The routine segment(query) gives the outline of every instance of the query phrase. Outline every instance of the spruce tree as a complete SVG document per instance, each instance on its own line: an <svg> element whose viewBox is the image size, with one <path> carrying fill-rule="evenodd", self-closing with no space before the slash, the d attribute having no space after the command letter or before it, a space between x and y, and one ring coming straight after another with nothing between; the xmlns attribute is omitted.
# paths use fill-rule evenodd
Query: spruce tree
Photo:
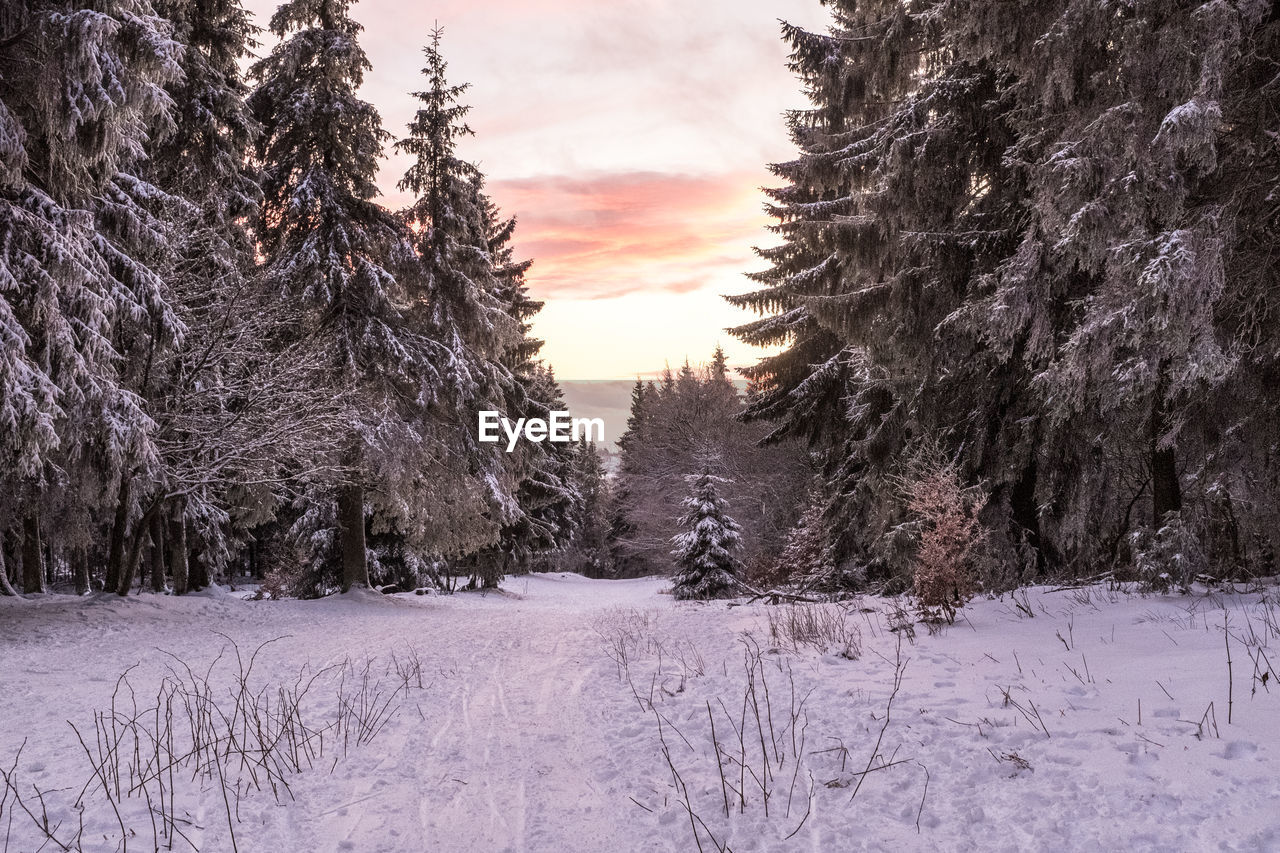
<svg viewBox="0 0 1280 853"><path fill-rule="evenodd" d="M155 466L154 425L131 388L131 372L141 366L126 359L138 339L166 347L181 336L183 327L164 298L161 279L148 262L163 250L166 234L145 203L162 194L137 177L149 129L167 124L168 100L162 87L179 77L179 48L145 1L127 0L86 4L64 0L18 0L0 14L0 288L0 480L13 500L0 512L2 528L21 520L33 543L39 541L41 506L59 510L59 530L53 549L88 543L95 514L109 508L120 491L116 525L122 537L132 509L125 486L135 471L149 471Z"/></svg>
<svg viewBox="0 0 1280 853"><path fill-rule="evenodd" d="M463 393L483 394L489 377L484 376L485 361L496 362L517 336L515 325L498 300L501 273L490 242L497 234L501 243L508 239L515 223L504 229L495 208L482 192L483 177L475 166L457 156L457 140L472 133L464 120L470 108L457 100L470 88L468 84L451 85L447 78L447 64L440 49L443 30L436 27L424 52L426 64L422 71L429 88L412 94L421 104L408 128L408 135L395 143L395 148L416 158L397 186L416 195L415 201L400 215L417 235L415 243L425 279L420 299L437 338L444 344L446 353L464 361L446 370Z"/></svg>
<svg viewBox="0 0 1280 853"><path fill-rule="evenodd" d="M774 436L805 435L819 452L829 480L826 492L840 497L830 513L831 551L837 567L856 571L870 563L891 572L905 568L884 535L902 520L901 509L886 502L888 475L923 432L964 451L965 475L994 482L1004 514L994 522L1011 553L1025 539L1038 539L1034 445L1037 424L1028 368L991 347L977 307L1026 228L1023 177L1004 157L1015 136L1008 76L994 52L1010 47L999 27L1025 25L1001 9L923 4L836 2L832 32L820 35L784 26L793 50L791 68L799 74L814 106L789 117L800 157L773 168L789 185L769 193L783 243L761 253L773 266L758 277L771 287L731 300L771 316L734 330L751 343L786 343L788 349L748 370L755 392L747 414L774 422Z"/></svg>
<svg viewBox="0 0 1280 853"><path fill-rule="evenodd" d="M144 516L181 513L202 521L223 516L232 508L227 486L250 467L270 469L269 480L286 461L281 445L262 446L251 437L271 431L275 414L290 410L280 397L264 392L270 359L265 347L272 313L255 284L253 243L247 227L256 214L260 194L250 155L257 128L244 101L248 91L238 63L248 55L256 31L237 0L212 0L196 3L156 0L156 11L167 19L176 40L183 45L180 76L166 87L173 106L168 122L154 129L141 175L167 197L154 213L163 221L168 240L153 264L164 280L164 295L187 330L180 343L162 350L151 337L136 341L134 359L147 365L132 389L143 399L156 426L159 461L144 483L134 487ZM129 562L120 567L117 590L127 594L137 567ZM225 523L200 524L203 538L220 542L226 536ZM198 566L189 585L175 585L175 592L198 589L206 583ZM135 524L130 551L157 522ZM165 568L162 556L153 561L152 573ZM180 492L183 500L169 500L170 494ZM226 465L232 455L240 457L235 465Z"/></svg>
<svg viewBox="0 0 1280 853"><path fill-rule="evenodd" d="M527 569L540 554L563 551L578 531L576 524L583 500L579 482L574 478L576 450L570 445L547 443L526 443L520 454L508 454L510 469L517 478L512 518L502 531L503 548L513 556L511 565L518 570ZM510 373L512 381L506 385L505 407L512 417L545 418L565 408L563 395L552 369L537 358L544 343L531 335L531 321L544 304L529 297L525 276L531 262L516 260L510 242L516 220L500 218L496 208L489 205L489 248L498 285L495 294L516 334L508 337L501 363Z"/></svg>
<svg viewBox="0 0 1280 853"><path fill-rule="evenodd" d="M677 600L731 597L739 590L740 563L735 555L740 544L740 527L727 513L728 503L719 495L718 487L727 481L712 473L711 462L703 462L702 470L685 478L691 490L683 504L687 511L678 521L685 531L672 539L676 547L671 552L676 564L676 573L673 583L673 595Z"/></svg>
<svg viewBox="0 0 1280 853"><path fill-rule="evenodd" d="M525 569L534 550L554 546L561 538L558 525L539 517L564 488L559 449L525 443L510 455L494 444L479 443L475 427L478 411L500 411L510 418L544 417L560 396L553 379L535 363L541 342L529 337L529 320L542 306L528 298L523 278L531 262L516 260L511 242L516 222L503 216L484 190L484 177L475 166L458 156L457 141L472 134L464 119L470 108L459 101L469 85L450 83L441 45L444 30L436 28L424 50L427 87L413 95L421 104L397 148L415 157L399 186L417 196L401 216L414 233L418 264L414 306L440 347L437 422L451 426L444 440L467 466L464 472L485 502L471 511L472 518L488 522L483 528L459 518L455 530L474 529L474 535L451 542L447 553L464 553L481 583L492 587L507 571Z"/></svg>
<svg viewBox="0 0 1280 853"><path fill-rule="evenodd" d="M634 517L637 507L638 496L633 490L634 477L639 473L639 458L646 438L645 429L648 402L655 391L638 377L631 393L629 414L625 430L617 442L620 456L619 468L609 506L609 528L607 536L610 572L615 576L627 577L649 574L633 541L637 528Z"/></svg>
<svg viewBox="0 0 1280 853"><path fill-rule="evenodd" d="M700 469L702 459L713 455L731 482L726 484L721 495L741 510L743 559L756 568L771 561L797 514L797 501L810 475L807 453L798 441L784 440L761 443L768 430L763 424L742 423L743 397L730 379L722 350L717 349L708 365L696 369L687 363L660 386L636 381L627 430L619 440L620 462L610 500L608 546L615 573L627 575L667 574L675 570L669 546L670 525L688 491L684 475Z"/></svg>
<svg viewBox="0 0 1280 853"><path fill-rule="evenodd" d="M375 202L377 165L387 137L375 108L355 95L369 63L357 40L361 27L349 16L349 0L292 0L278 7L269 29L284 40L250 70L258 85L247 101L262 130L256 146L262 170L263 201L257 227L265 280L286 302L298 304L306 312L297 334L323 342L336 383L352 395L349 422L338 459L346 473L336 490L342 589L369 585L365 532L365 487L369 477L369 456L378 446L398 399L416 400L429 349L404 321L402 307L407 300L394 272L409 263L410 251L402 224Z"/></svg>
<svg viewBox="0 0 1280 853"><path fill-rule="evenodd" d="M1031 364L1042 396L1048 442L1058 455L1045 496L1060 506L1059 535L1085 559L1115 558L1106 551L1135 522L1160 527L1166 514L1183 509L1184 477L1180 435L1192 440L1196 429L1185 429L1194 405L1229 379L1238 330L1221 325L1220 307L1227 299L1226 263L1236 245L1234 218L1222 201L1203 197L1236 169L1219 159L1218 145L1233 136L1221 114L1234 64L1244 51L1249 32L1263 20L1261 10L1194 2L1140 4L1121 15L1084 2L1065 2L1032 50L1018 51L1008 60L1018 76L1012 90L1020 103L1015 122L1022 141L1007 152L1011 161L1029 164L1027 237L1001 269L996 290L983 312L993 321L988 336ZM1107 473L1082 479L1073 471L1095 465L1096 436L1101 433L1112 452ZM1129 507L1143 496L1146 511L1135 517ZM1146 469L1138 484L1127 469Z"/></svg>
<svg viewBox="0 0 1280 853"><path fill-rule="evenodd" d="M594 577L603 577L607 561L606 545L608 530L606 514L608 487L604 464L594 441L584 440L575 445L570 479L577 498L569 528L572 532L569 545L578 564L572 570Z"/></svg>
<svg viewBox="0 0 1280 853"><path fill-rule="evenodd" d="M529 571L540 554L560 551L569 545L576 530L575 524L582 502L574 472L576 449L572 444L547 442L531 443L515 494L516 510L513 520L504 526L499 542L505 568L503 573ZM527 403L520 416L547 419L552 411L564 411L563 395L551 369L539 364L521 372L521 387Z"/></svg>
<svg viewBox="0 0 1280 853"><path fill-rule="evenodd" d="M1009 572L993 582L1016 582L1024 569L1125 563L1130 531L1163 524L1168 513L1242 560L1241 531L1268 539L1261 514L1242 521L1242 507L1270 505L1276 478L1251 473L1272 467L1270 445L1249 427L1272 325L1264 320L1269 265L1260 260L1276 238L1271 215L1259 202L1269 191L1272 147L1261 141L1275 108L1263 71L1276 56L1275 18L1258 4L1142 3L1120 7L1080 0L1033 4L859 3L836 1L829 35L783 29L813 108L790 116L799 157L774 169L789 185L769 192L783 244L761 252L772 267L758 277L768 287L732 300L767 315L736 330L746 341L787 345L748 372L756 389L748 416L770 419L777 435L810 437L824 462L834 568L894 573L908 569L890 534L905 517L887 482L922 438L942 443L966 485L982 483L992 496L981 514L989 544ZM1240 414L1223 430L1215 411Z"/></svg>

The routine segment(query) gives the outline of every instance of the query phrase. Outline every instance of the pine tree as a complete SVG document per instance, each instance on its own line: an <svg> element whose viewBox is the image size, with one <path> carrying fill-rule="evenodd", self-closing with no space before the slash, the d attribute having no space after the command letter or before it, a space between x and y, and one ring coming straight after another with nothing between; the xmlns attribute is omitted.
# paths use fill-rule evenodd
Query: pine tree
<svg viewBox="0 0 1280 853"><path fill-rule="evenodd" d="M787 345L748 372L756 390L748 415L772 420L776 435L808 436L824 460L835 568L895 573L909 569L889 534L905 516L885 483L921 439L941 442L966 486L981 483L991 494L981 516L989 545L1012 570L1001 582L1016 581L1022 570L1123 561L1127 533L1179 510L1200 515L1189 527L1215 537L1240 560L1239 532L1267 524L1240 520L1239 507L1274 489L1275 479L1246 473L1271 467L1274 454L1252 435L1240 355L1254 356L1252 377L1268 371L1256 357L1271 331L1260 313L1268 268L1258 253L1275 244L1274 228L1239 225L1264 221L1270 147L1261 140L1275 106L1260 70L1276 55L1275 21L1259 3L1143 3L1121 8L1086 0L1009 4L837 2L829 35L783 28L813 108L790 116L799 157L774 169L789 185L769 193L783 243L761 253L772 267L757 278L768 287L731 300L767 315L736 330L747 341ZM1232 431L1215 424L1214 409L1242 413ZM1250 284L1248 297L1233 288L1230 268Z"/></svg>
<svg viewBox="0 0 1280 853"><path fill-rule="evenodd" d="M1220 325L1219 306L1227 299L1226 263L1236 244L1232 217L1220 202L1201 198L1234 169L1219 159L1218 144L1229 134L1221 112L1233 66L1251 29L1262 20L1261 8L1193 2L1139 5L1119 16L1085 2L1067 2L1045 29L1037 50L1018 53L1010 62L1017 74L1017 127L1023 140L1009 150L1009 160L1030 165L1027 237L1002 268L997 289L982 312L993 322L988 336L1031 364L1043 399L1048 444L1057 450L1047 493L1061 509L1058 535L1079 558L1108 559L1108 544L1120 541L1134 522L1162 526L1165 514L1184 508L1179 436L1194 437L1185 427L1190 407L1228 380L1238 331ZM1111 457L1102 476L1083 478L1072 472L1096 465L1094 434L1107 433ZM1132 518L1130 506L1145 493L1149 511Z"/></svg>
<svg viewBox="0 0 1280 853"><path fill-rule="evenodd" d="M154 184L200 205L204 221L224 232L227 250L220 259L217 252L209 251L207 262L235 262L251 241L246 229L256 214L261 196L256 173L249 161L259 129L245 101L250 92L239 63L250 55L258 32L239 0L153 0L153 6L172 26L174 39L184 46L181 60L182 76L166 88L173 102L172 129L151 147L147 172Z"/></svg>
<svg viewBox="0 0 1280 853"><path fill-rule="evenodd" d="M576 526L583 499L574 475L576 451L572 446L549 443L525 444L521 454L507 454L511 470L518 479L515 494L514 514L502 533L503 550L513 557L512 567L525 571L540 554L564 551L577 531ZM516 334L508 340L501 363L510 371L512 380L507 386L505 409L515 417L548 418L552 411L564 411L564 398L552 369L537 358L544 342L531 336L531 321L544 304L529 297L525 277L531 262L515 260L509 242L516 220L503 220L491 205L489 246L498 282L497 297Z"/></svg>
<svg viewBox="0 0 1280 853"><path fill-rule="evenodd" d="M426 65L422 72L430 85L413 96L422 103L409 125L409 136L396 142L395 148L416 158L397 186L416 195L415 201L401 216L417 235L416 246L426 279L420 303L430 312L429 322L448 353L457 358L470 357L474 363L461 363L451 368L453 381L472 394L484 392L484 360L497 361L518 335L514 322L498 300L502 274L495 254L514 229L514 222L500 223L496 208L482 193L483 177L474 165L457 157L456 140L472 133L463 120L471 108L458 102L470 85L451 85L447 79L447 64L440 50L443 29L435 28L425 49Z"/></svg>
<svg viewBox="0 0 1280 853"><path fill-rule="evenodd" d="M620 454L620 467L609 506L609 528L607 536L610 572L615 576L625 577L649 574L634 543L637 527L633 518L637 508L638 496L632 491L632 484L640 469L638 460L646 438L645 428L648 415L648 403L657 392L637 377L631 393L629 414L625 430L617 442Z"/></svg>
<svg viewBox="0 0 1280 853"><path fill-rule="evenodd" d="M0 527L19 520L37 543L42 506L60 510L56 550L88 543L95 514L110 504L136 471L151 471L155 466L154 425L130 387L137 365L125 358L139 339L167 347L181 336L183 328L163 296L161 280L148 261L162 251L166 235L146 204L161 193L137 177L149 128L166 126L168 103L163 87L178 77L180 48L143 0L85 3L22 0L7 5L0 19L0 297L0 480L13 500L0 511ZM121 535L133 508L123 493ZM112 549L116 570L121 550Z"/></svg>
<svg viewBox="0 0 1280 853"><path fill-rule="evenodd" d="M678 522L686 530L672 539L676 547L671 551L678 569L673 584L673 594L676 599L707 599L729 597L737 592L741 566L735 554L739 548L740 527L727 513L728 503L718 494L718 486L727 481L712 474L712 464L708 461L703 464L701 472L685 477L692 493L682 502L688 512Z"/></svg>
<svg viewBox="0 0 1280 853"><path fill-rule="evenodd" d="M405 323L401 307L407 301L393 271L410 263L411 253L402 224L375 202L377 165L388 137L373 106L355 96L369 63L357 40L361 28L349 15L349 0L292 0L278 7L269 29L284 40L250 70L258 85L247 101L262 130L256 149L263 172L263 199L258 226L266 282L286 300L301 305L307 311L300 335L323 340L338 386L352 390L355 399L339 459L348 473L336 492L343 590L370 585L365 533L365 487L369 474L369 455L383 439L382 427L395 422L388 411L398 399L416 400L431 348Z"/></svg>
<svg viewBox="0 0 1280 853"><path fill-rule="evenodd" d="M570 563L570 569L594 577L604 577L607 561L606 545L609 528L606 518L608 487L603 461L594 442L583 439L574 449L570 478L577 497L570 526L572 532L568 547L576 564Z"/></svg>
<svg viewBox="0 0 1280 853"><path fill-rule="evenodd" d="M826 552L826 538L824 534L823 503L816 494L809 502L797 522L788 535L786 542L768 579L772 582L800 581L821 582L831 576L832 572Z"/></svg>
<svg viewBox="0 0 1280 853"><path fill-rule="evenodd" d="M902 508L886 505L886 477L922 433L964 450L965 475L994 482L1004 514L997 521L1011 550L1023 539L1038 539L1034 399L1028 367L991 347L979 310L995 276L1026 228L1024 177L1004 157L1016 138L1011 119L1015 105L999 51L1010 47L1003 28L1020 31L1039 15L1012 16L1009 9L886 2L833 4L834 28L826 35L783 27L793 49L791 66L804 80L813 108L792 114L789 123L801 156L774 168L790 185L770 192L782 245L761 252L773 267L757 277L770 287L730 300L770 315L734 331L753 343L788 343L787 349L746 371L755 390L747 416L774 422L774 436L802 435L820 452L829 482L825 491L840 498L829 517L834 566L856 572L870 563L892 573L908 567L885 547L887 532L901 520Z"/></svg>
<svg viewBox="0 0 1280 853"><path fill-rule="evenodd" d="M175 39L182 44L182 75L166 87L174 108L164 126L154 128L141 176L166 196L153 212L167 233L164 249L152 262L164 283L164 295L187 330L181 341L163 349L153 337L136 340L133 360L146 365L132 388L144 400L156 427L158 462L139 485L129 484L127 491L139 501L142 517L131 532L131 552L163 514L179 511L170 494L183 493L182 510L194 519L218 518L230 509L226 486L251 467L271 470L270 480L288 455L277 442L268 447L253 438L270 432L274 415L291 410L286 401L264 391L266 371L269 307L263 303L253 281L254 247L246 226L257 211L260 192L249 158L257 128L244 101L247 91L238 62L248 55L255 30L238 1L222 0L194 3L157 0L155 9L169 21ZM130 562L118 568L117 592L128 593L137 567ZM223 524L202 525L205 539L223 540ZM198 568L188 585L175 586L175 592L201 588L205 582ZM153 562L152 573L165 568L162 557Z"/></svg>
<svg viewBox="0 0 1280 853"><path fill-rule="evenodd" d="M445 349L441 359L442 417L465 415L449 439L458 456L467 461L469 477L487 490L487 504L474 512L493 525L480 531L470 541L455 543L455 551L478 549L465 558L483 585L494 586L507 571L526 570L535 551L561 546L567 537L565 507L568 461L559 447L524 444L511 455L477 441L474 416L481 410L499 411L511 418L543 417L562 402L554 378L535 361L542 342L531 337L529 322L542 304L529 299L523 278L531 262L516 260L511 242L516 223L502 214L484 191L481 171L457 155L457 140L472 134L464 119L470 108L459 101L469 85L451 85L441 47L443 29L435 28L425 49L427 89L413 94L421 104L409 126L409 135L395 146L416 158L398 186L417 195L402 217L416 235L415 246L420 263L421 292L416 304L422 308L424 324Z"/></svg>
<svg viewBox="0 0 1280 853"><path fill-rule="evenodd" d="M743 400L728 374L722 351L717 350L709 364L695 369L689 362L660 386L636 381L627 430L619 440L620 463L610 501L608 545L614 573L628 576L670 573L675 570L669 547L669 525L686 495L685 474L699 469L701 459L714 455L732 483L725 485L724 497L741 510L743 559L754 569L771 562L796 517L798 500L810 475L807 454L797 441L781 440L760 445L768 430L761 424L742 424Z"/></svg>
<svg viewBox="0 0 1280 853"><path fill-rule="evenodd" d="M582 502L575 477L576 449L572 444L548 442L532 443L516 492L517 514L513 521L504 526L500 539L500 546L508 572L528 571L539 554L560 551L569 545L576 530L575 525ZM549 419L551 411L564 411L563 395L551 369L539 364L521 375L528 406L521 415Z"/></svg>

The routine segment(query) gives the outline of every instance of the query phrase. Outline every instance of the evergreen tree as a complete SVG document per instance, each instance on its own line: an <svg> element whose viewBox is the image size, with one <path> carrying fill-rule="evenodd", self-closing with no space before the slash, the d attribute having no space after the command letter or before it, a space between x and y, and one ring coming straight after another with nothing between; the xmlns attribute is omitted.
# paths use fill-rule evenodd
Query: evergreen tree
<svg viewBox="0 0 1280 853"><path fill-rule="evenodd" d="M495 207L482 193L483 177L474 165L456 156L457 139L472 134L464 119L470 108L457 102L470 85L451 85L447 79L447 65L439 48L444 30L436 28L424 52L427 61L423 71L430 87L413 95L422 103L409 125L409 135L395 143L395 148L416 158L397 186L416 195L415 201L401 216L416 234L416 246L425 278L419 304L429 313L426 318L449 354L460 361L445 371L463 393L483 396L492 378L484 375L489 366L502 357L519 335L515 322L499 300L499 293L507 284L500 259L496 257L514 230L514 220L503 224Z"/></svg>
<svg viewBox="0 0 1280 853"><path fill-rule="evenodd" d="M433 350L420 331L407 324L402 307L408 299L394 272L410 263L411 253L402 224L375 202L377 165L388 137L373 106L355 96L369 63L358 42L359 25L350 18L348 0L292 0L278 7L269 29L284 40L250 70L258 85L247 101L262 130L256 146L263 177L258 233L267 285L306 312L298 335L322 341L338 386L352 393L349 421L338 460L347 473L337 488L337 523L340 534L341 588L369 586L365 528L365 491L373 455L404 436L401 402L416 403L429 381L423 378Z"/></svg>
<svg viewBox="0 0 1280 853"><path fill-rule="evenodd" d="M427 88L413 95L421 104L396 148L415 157L398 186L416 197L398 216L414 236L415 265L408 279L409 317L433 341L432 376L421 392L423 415L415 428L426 438L421 447L437 447L428 458L399 460L399 467L427 473L396 491L399 504L385 521L390 528L411 535L406 546L423 554L449 555L464 553L492 542L512 513L514 480L509 461L497 446L479 443L476 431L477 413L483 410L502 410L513 380L500 358L519 333L497 296L502 281L490 242L497 211L483 193L483 176L473 165L457 156L456 141L470 133L463 120L469 108L457 102L468 86L449 84L440 44L442 33L437 27L425 49Z"/></svg>
<svg viewBox="0 0 1280 853"><path fill-rule="evenodd" d="M706 366L698 369L687 363L660 387L636 382L627 430L619 441L621 459L610 507L609 547L615 573L626 575L659 574L674 572L669 545L670 522L686 494L685 475L699 470L703 458L713 455L733 482L725 485L724 496L741 511L743 556L754 570L770 563L796 516L798 499L809 476L807 454L796 441L777 441L759 446L767 431L760 424L742 424L743 398L729 378L722 351Z"/></svg>
<svg viewBox="0 0 1280 853"><path fill-rule="evenodd" d="M609 529L606 514L608 488L603 461L594 442L583 439L574 449L570 479L577 497L570 526L572 533L569 544L568 569L594 577L603 577L607 562L606 542Z"/></svg>
<svg viewBox="0 0 1280 853"><path fill-rule="evenodd" d="M825 464L829 550L838 571L908 572L908 554L894 543L905 508L886 485L922 438L942 443L966 486L981 483L991 496L981 514L988 544L1010 570L995 583L1017 582L1022 571L1123 561L1126 533L1193 505L1199 517L1188 527L1219 538L1238 558L1239 529L1262 530L1260 519L1241 522L1238 507L1275 486L1244 471L1270 469L1272 454L1250 435L1238 358L1267 336L1257 250L1274 243L1274 229L1255 229L1243 240L1234 211L1250 209L1250 223L1268 220L1255 201L1268 185L1262 135L1272 101L1259 99L1261 71L1275 52L1274 20L1257 3L1144 3L1121 7L1082 0L1007 4L837 2L829 35L783 27L813 107L789 117L799 157L773 168L789 185L769 193L783 244L761 252L772 268L757 277L767 288L731 300L767 316L735 331L749 342L787 344L748 372L756 389L747 416L772 420L775 437L796 433L810 438ZM1213 405L1242 414L1237 432L1218 428ZM1251 294L1237 299L1226 272L1235 265ZM1249 167L1228 167L1221 146L1231 147Z"/></svg>
<svg viewBox="0 0 1280 853"><path fill-rule="evenodd" d="M0 510L0 529L22 522L31 578L40 578L40 512L55 509L61 514L54 551L88 543L97 513L106 508L135 471L151 471L156 460L152 422L130 387L130 372L140 366L124 358L139 339L167 347L180 337L183 328L163 296L161 279L147 261L162 250L166 234L142 201L160 193L136 177L149 127L166 125L169 102L162 87L178 77L180 49L144 0L90 3L19 0L0 14L0 320L0 476L8 499ZM133 507L125 494L116 511L121 543ZM112 567L118 569L122 550L114 547Z"/></svg>
<svg viewBox="0 0 1280 853"><path fill-rule="evenodd" d="M1000 67L971 46L1000 16L931 4L833 3L835 26L829 36L783 28L793 48L792 67L805 82L814 107L789 119L801 157L774 170L791 185L770 193L784 244L761 253L773 266L759 277L772 287L732 300L772 315L736 331L752 342L788 342L788 350L748 371L758 390L748 414L776 421L775 435L804 434L823 452L833 494L843 496L831 517L837 563L881 561L880 544L898 516L884 512L885 477L898 455L923 431L971 448L971 475L994 478L1013 487L1027 469L1025 403L1018 400L1027 378L990 355L979 333L957 322L975 298L975 284L996 270L1023 228L1016 182L1002 158L1011 138ZM1035 526L1033 507L1021 520ZM786 328L785 337L759 338Z"/></svg>
<svg viewBox="0 0 1280 853"><path fill-rule="evenodd" d="M487 490L487 504L473 514L488 520L488 544L479 534L449 550L465 552L482 545L465 559L483 585L492 586L508 571L527 570L534 552L563 546L568 537L569 457L557 446L525 444L509 455L496 446L479 444L475 431L476 415L481 410L499 411L511 418L545 417L563 402L553 376L535 362L542 343L529 335L529 322L542 304L529 299L523 278L531 262L516 260L510 243L516 222L504 217L483 191L483 174L457 154L457 140L472 134L464 119L470 109L459 101L469 86L450 84L441 48L442 30L437 27L425 49L427 89L413 94L422 104L397 148L416 158L399 185L417 196L402 217L415 234L423 288L416 303L423 311L423 323L444 346L441 419L464 414L449 442L467 463L469 477Z"/></svg>
<svg viewBox="0 0 1280 853"><path fill-rule="evenodd" d="M525 445L521 454L507 454L518 480L513 516L503 531L504 550L514 550L512 566L524 571L539 554L561 553L576 534L583 498L579 490L581 483L575 478L577 450L571 446L551 442ZM551 369L536 358L544 343L531 335L531 321L544 304L529 297L525 278L530 262L514 260L509 242L516 220L502 220L491 206L489 246L499 284L495 294L517 332L505 348L502 363L511 373L512 381L507 388L506 409L513 417L544 418L565 409L563 395Z"/></svg>
<svg viewBox="0 0 1280 853"><path fill-rule="evenodd" d="M620 467L609 507L609 529L607 537L610 570L613 575L623 577L643 576L652 573L641 555L641 550L635 547L636 524L633 519L637 509L638 497L631 488L635 478L641 471L640 454L645 441L649 401L656 396L656 389L637 378L631 393L629 413L625 431L619 439Z"/></svg>
<svg viewBox="0 0 1280 853"><path fill-rule="evenodd" d="M1221 181L1231 187L1236 168L1219 158L1218 145L1236 135L1221 114L1237 60L1249 54L1250 35L1265 19L1260 6L1191 2L1140 4L1120 15L1083 2L1066 2L1052 19L1044 19L1037 49L1011 52L1020 140L1006 157L1029 168L1027 236L1002 266L991 298L981 307L989 339L1000 342L1006 357L1027 361L1043 400L1046 439L1055 456L1039 500L1058 506L1054 532L1070 555L1087 561L1115 559L1116 547L1134 524L1162 527L1166 514L1182 510L1186 486L1180 439L1196 442L1198 429L1188 421L1206 398L1229 380L1243 329L1224 324L1220 305L1229 304L1226 264L1240 245ZM1110 453L1097 460L1096 438L1101 433ZM1205 471L1202 483L1214 481L1220 472ZM1093 468L1099 476L1080 477L1076 472Z"/></svg>
<svg viewBox="0 0 1280 853"><path fill-rule="evenodd" d="M739 588L738 579L741 567L735 554L739 549L740 527L727 513L728 503L718 494L718 484L725 484L725 480L712 474L710 461L703 463L701 472L685 478L692 492L682 503L688 512L678 521L686 531L673 538L675 546L672 553L677 569L673 584L673 594L677 600L731 597Z"/></svg>
<svg viewBox="0 0 1280 853"><path fill-rule="evenodd" d="M149 536L157 556L164 550L155 543L159 530L151 516L184 514L184 521L224 519L231 506L226 486L238 477L226 466L230 455L239 459L232 467L244 476L250 459L275 474L287 455L279 444L265 445L259 437L270 433L274 416L290 410L276 395L264 394L260 363L270 362L264 346L270 310L255 289L253 247L246 225L256 213L260 192L249 159L257 128L244 101L247 91L238 62L248 55L255 31L240 3L228 0L193 3L158 0L155 10L169 21L175 39L183 45L180 76L166 87L173 104L171 120L154 129L141 175L166 195L153 211L167 233L164 249L152 262L164 281L164 295L188 331L177 345L162 350L153 336L136 340L133 360L146 365L132 388L145 401L156 428L159 461L141 485L126 484L122 494L136 495L147 523L134 526L133 541ZM116 586L121 595L129 591L137 566L121 565ZM225 534L222 523L202 524L202 537L221 542ZM198 568L186 584L175 584L176 594L208 583ZM152 572L163 574L164 559L152 560ZM289 384L302 385L294 375Z"/></svg>
<svg viewBox="0 0 1280 853"><path fill-rule="evenodd" d="M151 147L147 172L152 181L168 191L200 204L203 220L223 232L225 251L207 251L205 261L216 264L237 263L251 241L246 229L257 212L261 196L256 172L249 161L259 129L245 102L250 90L243 78L240 62L250 55L258 32L239 0L154 0L155 11L171 23L174 39L184 46L181 61L182 75L166 88L173 102L172 128Z"/></svg>
<svg viewBox="0 0 1280 853"><path fill-rule="evenodd" d="M768 580L773 581L799 581L803 583L810 579L820 582L831 576L831 570L826 553L826 538L824 534L823 501L811 499L787 538L786 543L778 557L774 570Z"/></svg>
<svg viewBox="0 0 1280 853"><path fill-rule="evenodd" d="M539 554L561 551L571 543L582 502L575 476L577 450L573 444L547 442L533 443L515 494L517 507L516 517L504 527L499 542L506 573L528 571ZM530 370L521 372L522 387L529 405L520 416L548 419L552 411L564 411L563 395L551 369L537 364Z"/></svg>

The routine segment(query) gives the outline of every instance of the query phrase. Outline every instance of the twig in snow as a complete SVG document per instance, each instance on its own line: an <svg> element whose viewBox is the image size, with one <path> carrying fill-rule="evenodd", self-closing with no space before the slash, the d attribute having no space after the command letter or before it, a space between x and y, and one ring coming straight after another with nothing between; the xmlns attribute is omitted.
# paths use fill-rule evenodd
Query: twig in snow
<svg viewBox="0 0 1280 853"><path fill-rule="evenodd" d="M856 797L879 752L883 737L890 722L892 705L899 691L906 663L901 657L901 638L899 634L896 645L896 656L893 687L887 701L883 723L878 734L876 742L868 759L868 764L861 775L850 798L850 802Z"/></svg>
<svg viewBox="0 0 1280 853"><path fill-rule="evenodd" d="M921 831L920 822L924 806L930 779L930 775L928 769L922 764L918 765L924 770L926 777L924 788L917 814L916 824L918 835Z"/></svg>

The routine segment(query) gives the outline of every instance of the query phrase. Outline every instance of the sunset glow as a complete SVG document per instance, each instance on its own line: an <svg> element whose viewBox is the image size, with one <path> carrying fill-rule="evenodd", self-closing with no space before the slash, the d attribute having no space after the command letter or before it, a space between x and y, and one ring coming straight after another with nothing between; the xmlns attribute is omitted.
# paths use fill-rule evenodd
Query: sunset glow
<svg viewBox="0 0 1280 853"><path fill-rule="evenodd" d="M361 41L373 65L361 93L379 108L387 131L400 135L415 105L407 93L420 86L421 47L434 21L443 25L451 79L472 84L463 101L474 108L467 121L477 135L460 142L461 155L478 163L489 177L488 189L505 212L518 216L517 252L536 261L528 277L532 296L547 302L534 331L547 341L543 354L563 379L620 378L659 371L667 362L704 361L719 342L735 364L751 364L761 353L724 334L723 328L751 318L719 298L751 286L742 274L760 267L751 247L772 244L759 187L775 182L765 164L793 156L782 113L804 103L797 83L786 69L786 49L778 36L778 17L821 28L822 10L807 0L710 0L694 4L665 0L630 0L605 4L555 0L407 4L385 0L365 0L352 10L366 29ZM394 187L406 163L392 155L379 176L386 203L396 207L405 200ZM252 0L248 5L264 27L275 7L273 0ZM268 50L274 39L267 33L260 51Z"/></svg>

